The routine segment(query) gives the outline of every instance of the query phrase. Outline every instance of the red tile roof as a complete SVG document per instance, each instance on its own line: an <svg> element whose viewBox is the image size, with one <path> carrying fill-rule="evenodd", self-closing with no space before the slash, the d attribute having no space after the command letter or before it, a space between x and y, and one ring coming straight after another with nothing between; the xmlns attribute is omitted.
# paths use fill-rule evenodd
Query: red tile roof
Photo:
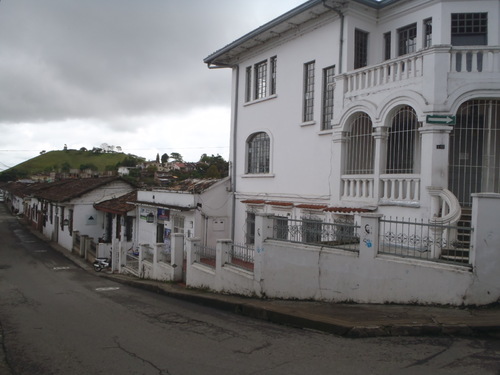
<svg viewBox="0 0 500 375"><path fill-rule="evenodd" d="M98 203L94 204L94 208L97 210L115 214L124 215L128 212L134 210L136 206L132 202L137 200L137 190L113 199L108 200Z"/></svg>

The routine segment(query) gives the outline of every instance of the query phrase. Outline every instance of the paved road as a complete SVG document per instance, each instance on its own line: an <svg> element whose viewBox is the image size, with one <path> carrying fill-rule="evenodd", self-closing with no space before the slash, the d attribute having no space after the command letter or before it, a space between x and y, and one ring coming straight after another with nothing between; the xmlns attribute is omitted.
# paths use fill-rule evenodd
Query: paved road
<svg viewBox="0 0 500 375"><path fill-rule="evenodd" d="M500 340L447 338L394 338L346 339L327 334L275 325L192 304L124 286L80 269L29 232L0 205L0 318L2 338L8 366L0 364L0 374L156 374L337 374L500 374Z"/></svg>

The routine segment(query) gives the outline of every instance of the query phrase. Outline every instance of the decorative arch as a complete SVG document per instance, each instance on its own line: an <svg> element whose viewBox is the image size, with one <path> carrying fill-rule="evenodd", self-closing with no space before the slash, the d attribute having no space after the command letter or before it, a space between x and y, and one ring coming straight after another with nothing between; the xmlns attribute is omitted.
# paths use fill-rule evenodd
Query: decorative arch
<svg viewBox="0 0 500 375"><path fill-rule="evenodd" d="M392 110L392 115L389 122L387 145L386 174L409 174L418 173L420 168L420 134L418 130L419 124L416 112L410 105L403 105Z"/></svg>
<svg viewBox="0 0 500 375"><path fill-rule="evenodd" d="M500 193L500 97L496 98L477 98L468 100L462 103L456 112L456 122L450 135L448 187L458 199L462 206L472 206L472 200L471 193L488 192Z"/></svg>
<svg viewBox="0 0 500 375"><path fill-rule="evenodd" d="M382 121L387 124L392 118L395 112L396 112L403 106L409 106L414 109L416 116L420 121L424 121L429 104L421 94L413 91L405 90L407 91L399 91L388 96L383 102L384 104L379 106L375 118L384 120Z"/></svg>
<svg viewBox="0 0 500 375"><path fill-rule="evenodd" d="M373 124L369 115L363 112L358 112L349 117L346 127L346 162L344 168L344 174L372 174L374 170L375 141L373 135Z"/></svg>

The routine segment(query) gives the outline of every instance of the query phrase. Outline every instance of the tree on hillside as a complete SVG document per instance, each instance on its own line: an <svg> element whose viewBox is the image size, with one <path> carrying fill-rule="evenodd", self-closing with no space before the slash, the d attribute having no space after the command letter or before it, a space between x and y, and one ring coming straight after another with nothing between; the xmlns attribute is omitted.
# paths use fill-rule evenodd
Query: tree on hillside
<svg viewBox="0 0 500 375"><path fill-rule="evenodd" d="M81 164L79 169L82 171L86 170L87 169L94 170L92 171L97 171L98 169L98 167L92 163L84 163L86 164Z"/></svg>
<svg viewBox="0 0 500 375"><path fill-rule="evenodd" d="M205 178L217 178L215 179L221 178L221 174L219 170L217 169L216 165L212 164L207 170L205 176Z"/></svg>
<svg viewBox="0 0 500 375"><path fill-rule="evenodd" d="M169 155L166 153L164 153L161 157L161 162L163 163L167 163L169 158Z"/></svg>
<svg viewBox="0 0 500 375"><path fill-rule="evenodd" d="M61 168L61 172L69 172L71 168L71 166L68 162L64 162L63 164L62 162Z"/></svg>
<svg viewBox="0 0 500 375"><path fill-rule="evenodd" d="M170 154L170 158L174 160L175 161L179 162L183 162L183 158L181 154L176 152L174 152Z"/></svg>
<svg viewBox="0 0 500 375"><path fill-rule="evenodd" d="M159 153L157 153L156 158L156 163L160 163L160 158Z"/></svg>

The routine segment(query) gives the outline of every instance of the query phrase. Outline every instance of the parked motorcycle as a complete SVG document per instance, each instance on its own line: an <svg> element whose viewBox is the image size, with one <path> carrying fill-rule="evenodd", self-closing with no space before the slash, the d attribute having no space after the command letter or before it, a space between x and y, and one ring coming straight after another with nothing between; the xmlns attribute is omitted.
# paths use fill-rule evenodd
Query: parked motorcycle
<svg viewBox="0 0 500 375"><path fill-rule="evenodd" d="M112 263L111 256L111 252L109 258L103 257L97 257L94 262L93 265L95 271L98 272L108 268L111 268Z"/></svg>

